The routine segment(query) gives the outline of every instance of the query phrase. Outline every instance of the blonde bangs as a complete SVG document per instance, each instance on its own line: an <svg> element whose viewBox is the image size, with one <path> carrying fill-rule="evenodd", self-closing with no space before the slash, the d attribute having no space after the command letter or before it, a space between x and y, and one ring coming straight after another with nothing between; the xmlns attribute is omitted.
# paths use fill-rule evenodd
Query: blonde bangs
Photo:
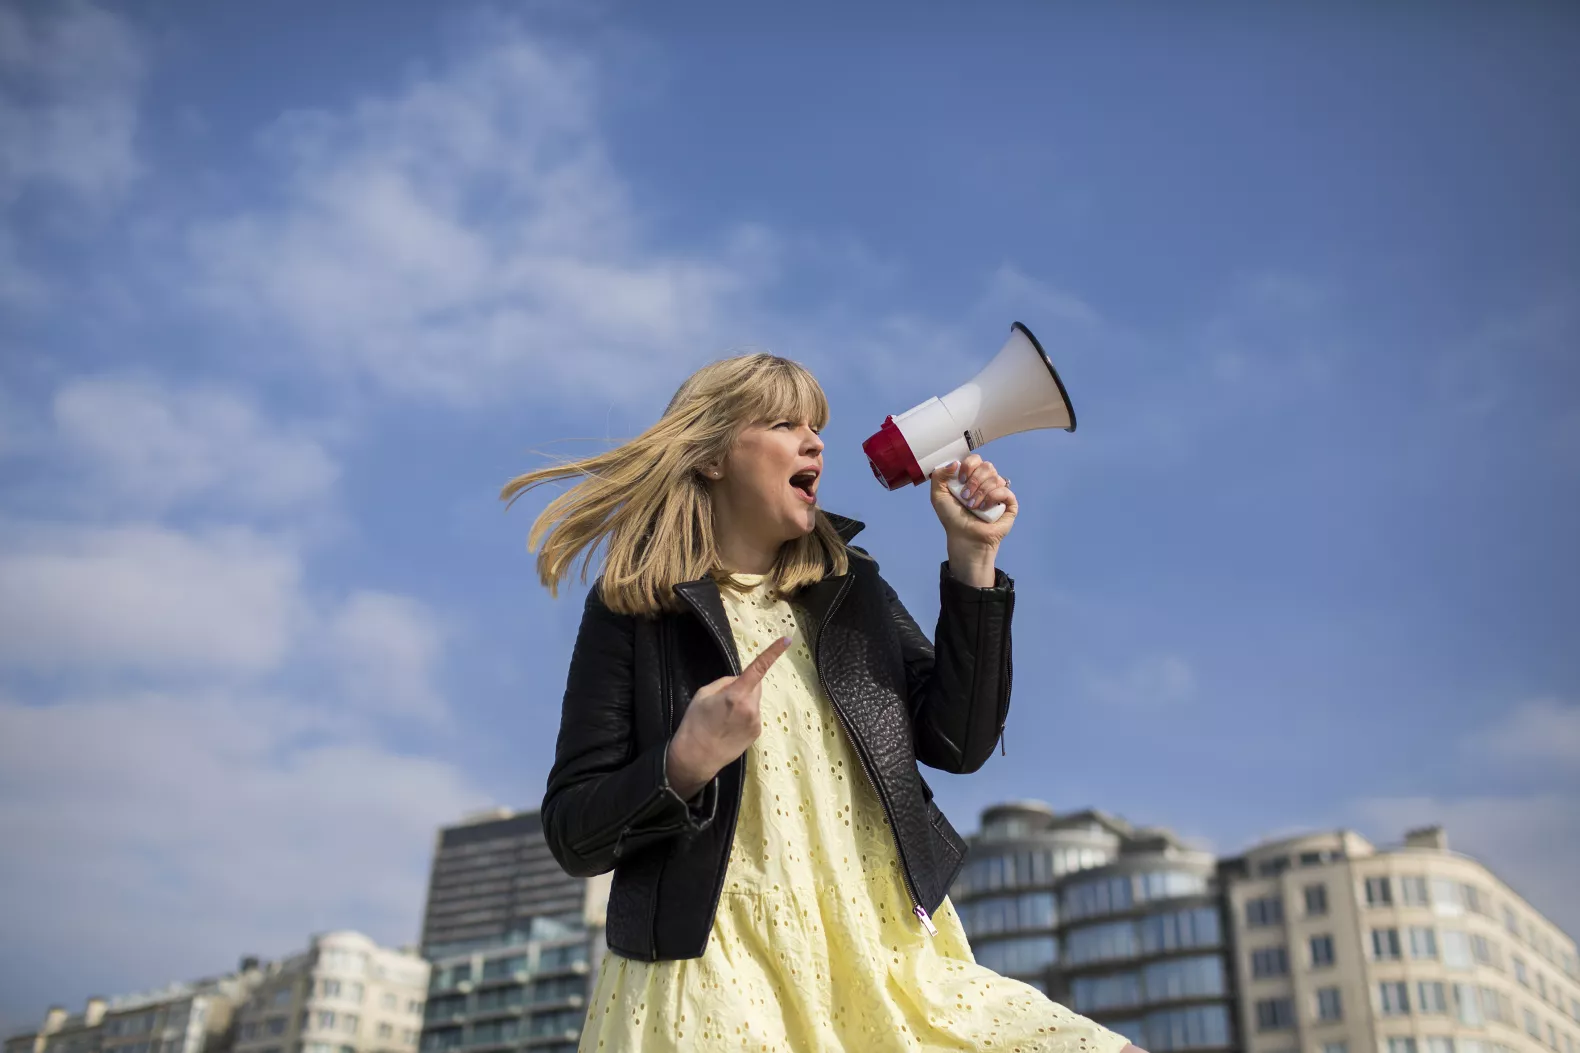
<svg viewBox="0 0 1580 1053"><path fill-rule="evenodd" d="M775 359L770 366L759 371L747 381L738 420L741 425L786 420L807 424L815 430L821 430L828 424L829 408L825 394L813 375L797 363L783 359Z"/></svg>

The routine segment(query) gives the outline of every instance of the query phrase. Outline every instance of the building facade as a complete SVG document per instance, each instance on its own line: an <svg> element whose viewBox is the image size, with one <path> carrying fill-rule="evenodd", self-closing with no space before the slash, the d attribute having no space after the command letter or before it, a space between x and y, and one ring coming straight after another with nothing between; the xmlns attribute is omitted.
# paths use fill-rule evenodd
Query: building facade
<svg viewBox="0 0 1580 1053"><path fill-rule="evenodd" d="M1220 865L1235 942L1235 968L1246 1053L1576 1053L1580 1043L1580 970L1575 943L1481 863L1450 851L1441 828L1408 833L1402 846L1382 851L1351 831L1312 835L1266 843Z"/></svg>
<svg viewBox="0 0 1580 1053"><path fill-rule="evenodd" d="M539 814L501 809L438 831L422 931L422 953L430 959L445 958L472 950L528 940L533 918L550 918L574 924L584 917L587 897L586 881L567 875L555 861L544 838Z"/></svg>
<svg viewBox="0 0 1580 1053"><path fill-rule="evenodd" d="M520 1050L535 1053L569 1053L575 1049L584 1019L591 978L607 946L603 938L610 878L606 875L588 880L566 876L547 848L538 813L499 811L480 816L439 831L423 929L424 951L433 966L420 1046L424 1053Z"/></svg>
<svg viewBox="0 0 1580 1053"><path fill-rule="evenodd" d="M264 975L250 958L237 973L188 983L175 983L161 989L113 997L88 999L82 1013L72 1014L62 1007L50 1008L40 1029L6 1038L5 1053L228 1053L234 1047L234 1015Z"/></svg>
<svg viewBox="0 0 1580 1053"><path fill-rule="evenodd" d="M344 931L314 936L305 952L269 965L239 1011L235 1053L417 1053L430 972L430 965L413 951L384 948L360 933Z"/></svg>
<svg viewBox="0 0 1580 1053"><path fill-rule="evenodd" d="M1234 1004L1227 937L1213 856L1188 847L1167 831L1134 828L1124 821L1094 810L1060 815L1041 802L1016 802L986 809L967 864L950 894L980 964L1033 985L1055 999L1119 1032L1149 1051L1236 1049Z"/></svg>
<svg viewBox="0 0 1580 1053"><path fill-rule="evenodd" d="M526 940L437 959L433 964L422 1042L422 1053L445 1053L452 1050L521 1049L539 1053L574 1053L585 1017L590 978L596 957L594 944L603 945L585 926L537 918Z"/></svg>

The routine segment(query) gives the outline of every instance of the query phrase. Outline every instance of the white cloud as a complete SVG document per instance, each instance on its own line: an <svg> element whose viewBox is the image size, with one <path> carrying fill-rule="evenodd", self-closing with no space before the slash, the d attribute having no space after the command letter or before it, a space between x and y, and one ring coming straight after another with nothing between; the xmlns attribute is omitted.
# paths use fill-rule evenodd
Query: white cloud
<svg viewBox="0 0 1580 1053"><path fill-rule="evenodd" d="M1571 796L1552 793L1478 795L1454 799L1426 796L1363 799L1352 808L1362 830L1380 842L1397 842L1406 830L1432 824L1443 825L1451 847L1478 859L1553 921L1571 933L1580 933L1580 899L1573 876L1580 871L1580 803Z"/></svg>
<svg viewBox="0 0 1580 1053"><path fill-rule="evenodd" d="M116 14L77 0L56 3L0 6L0 202L9 203L32 185L64 190L88 205L105 205L117 199L140 172L134 144L138 124L137 101L145 66L141 46L130 28Z"/></svg>
<svg viewBox="0 0 1580 1053"><path fill-rule="evenodd" d="M0 662L34 668L108 668L145 670L265 672L281 662L302 612L299 605L300 560L291 548L247 529L223 528L189 534L150 524L92 528L55 524L11 526L5 530L5 552L0 557Z"/></svg>
<svg viewBox="0 0 1580 1053"><path fill-rule="evenodd" d="M1106 705L1155 708L1183 704L1195 697L1197 683L1193 667L1183 658L1174 654L1161 653L1141 657L1126 668L1114 673L1093 672L1087 675L1087 688L1094 700Z"/></svg>
<svg viewBox="0 0 1580 1053"><path fill-rule="evenodd" d="M434 759L399 754L360 734L347 734L322 715L333 707L254 692L207 689L83 697L40 708L0 701L0 840L27 850L0 854L0 882L10 903L28 906L6 912L7 945L18 963L39 955L70 968L73 984L143 982L195 975L231 965L244 952L279 953L300 945L315 928L357 927L389 943L411 941L417 934L434 827L487 803L487 797L454 766ZM25 978L6 976L8 990Z"/></svg>
<svg viewBox="0 0 1580 1053"><path fill-rule="evenodd" d="M342 112L293 113L277 122L264 137L265 150L284 172L283 204L198 226L191 240L209 303L287 333L327 369L421 397L459 403L545 391L617 398L647 396L655 379L674 382L676 361L695 362L726 343L721 318L739 306L769 250L761 232L742 230L710 254L687 256L646 250L625 186L609 164L594 118L595 81L586 63L529 38L508 22L490 21L471 46L440 71Z"/></svg>
<svg viewBox="0 0 1580 1053"><path fill-rule="evenodd" d="M442 720L446 714L446 704L434 685L434 674L443 646L444 631L427 607L408 597L366 590L351 595L331 619L325 639L338 672L344 698L387 715L413 717L430 721Z"/></svg>
<svg viewBox="0 0 1580 1053"><path fill-rule="evenodd" d="M54 421L62 442L89 465L90 473L81 485L115 496L119 505L160 508L195 497L232 503L251 510L290 508L325 499L337 479L338 467L318 441L265 421L250 402L230 392L211 389L174 390L151 382L121 378L91 378L72 381L57 392L53 403Z"/></svg>
<svg viewBox="0 0 1580 1053"><path fill-rule="evenodd" d="M1472 753L1482 751L1513 765L1543 765L1550 771L1565 770L1580 772L1580 704L1568 704L1553 697L1526 702L1515 709L1504 723L1468 738L1464 744L1466 751Z"/></svg>

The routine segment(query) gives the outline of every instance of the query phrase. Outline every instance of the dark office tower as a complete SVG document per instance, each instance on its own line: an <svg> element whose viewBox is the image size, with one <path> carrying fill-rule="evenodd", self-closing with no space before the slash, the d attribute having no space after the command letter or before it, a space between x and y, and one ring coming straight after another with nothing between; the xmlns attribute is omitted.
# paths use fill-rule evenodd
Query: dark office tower
<svg viewBox="0 0 1580 1053"><path fill-rule="evenodd" d="M548 850L538 814L500 810L439 831L423 932L423 952L432 964L419 1053L486 1052L491 1053L575 1053L591 982L606 947L603 932L609 885L608 875L586 880L566 876Z"/></svg>
<svg viewBox="0 0 1580 1053"><path fill-rule="evenodd" d="M514 812L500 809L439 830L422 932L422 954L432 960L476 949L522 942L533 935L533 918L576 926L602 923L601 917L588 917L588 882L565 874L549 852L538 812Z"/></svg>

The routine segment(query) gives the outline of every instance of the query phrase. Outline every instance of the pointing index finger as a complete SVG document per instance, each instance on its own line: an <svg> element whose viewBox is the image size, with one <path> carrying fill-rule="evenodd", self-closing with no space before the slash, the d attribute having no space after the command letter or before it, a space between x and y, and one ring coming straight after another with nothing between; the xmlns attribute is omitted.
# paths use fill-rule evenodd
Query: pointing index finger
<svg viewBox="0 0 1580 1053"><path fill-rule="evenodd" d="M771 666L789 647L792 641L790 637L786 636L777 639L755 657L743 670L735 683L748 688L755 686L762 680Z"/></svg>

